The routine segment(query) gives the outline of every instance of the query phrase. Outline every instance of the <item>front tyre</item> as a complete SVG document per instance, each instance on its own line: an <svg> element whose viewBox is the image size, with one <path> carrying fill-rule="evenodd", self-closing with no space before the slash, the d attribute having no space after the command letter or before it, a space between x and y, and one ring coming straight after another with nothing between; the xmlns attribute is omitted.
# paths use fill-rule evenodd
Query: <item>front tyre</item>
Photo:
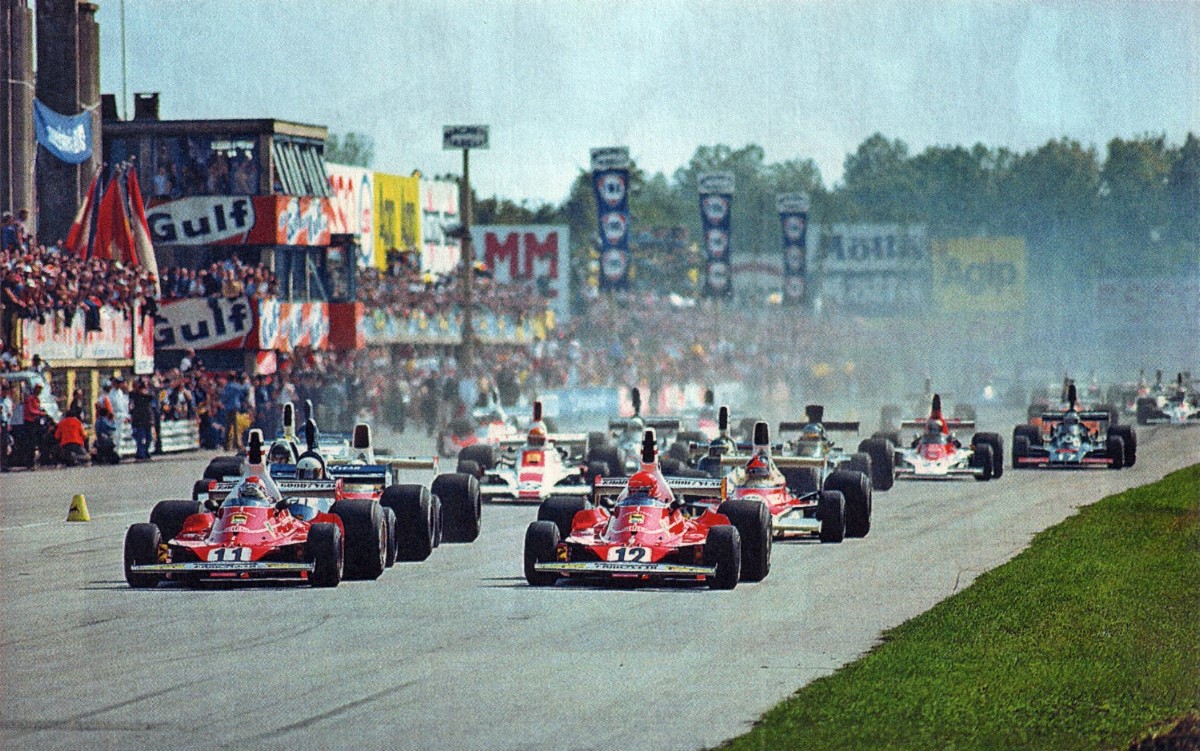
<svg viewBox="0 0 1200 751"><path fill-rule="evenodd" d="M720 505L717 512L728 517L731 523L737 530L740 538L741 556L741 568L740 577L742 581L757 582L765 578L769 572L771 559L773 532L773 519L765 504L758 501L735 499L726 501Z"/></svg>
<svg viewBox="0 0 1200 751"><path fill-rule="evenodd" d="M726 590L733 590L741 578L741 566L742 562L741 539L737 528L730 525L721 525L710 528L703 550L704 565L716 567L715 573L707 578L707 583L711 589Z"/></svg>
<svg viewBox="0 0 1200 751"><path fill-rule="evenodd" d="M306 545L306 559L315 565L309 580L313 587L337 587L343 577L344 569L344 549L342 533L335 523L316 523L309 529Z"/></svg>
<svg viewBox="0 0 1200 751"><path fill-rule="evenodd" d="M841 491L821 491L818 503L817 515L821 522L819 538L822 543L841 543L846 535L845 499Z"/></svg>
<svg viewBox="0 0 1200 751"><path fill-rule="evenodd" d="M336 501L330 511L342 520L345 533L344 571L346 579L377 579L385 570L387 538L382 504L370 500L356 500Z"/></svg>
<svg viewBox="0 0 1200 751"><path fill-rule="evenodd" d="M135 573L130 568L136 565L152 565L158 563L158 551L162 541L161 533L156 525L148 523L139 523L130 526L124 539L124 565L125 579L131 588L154 588L161 580L161 575L156 573Z"/></svg>
<svg viewBox="0 0 1200 751"><path fill-rule="evenodd" d="M552 586L558 580L558 574L551 572L536 572L536 563L552 563L556 558L556 552L560 539L558 527L551 521L534 521L527 529L524 542L524 573L529 586Z"/></svg>

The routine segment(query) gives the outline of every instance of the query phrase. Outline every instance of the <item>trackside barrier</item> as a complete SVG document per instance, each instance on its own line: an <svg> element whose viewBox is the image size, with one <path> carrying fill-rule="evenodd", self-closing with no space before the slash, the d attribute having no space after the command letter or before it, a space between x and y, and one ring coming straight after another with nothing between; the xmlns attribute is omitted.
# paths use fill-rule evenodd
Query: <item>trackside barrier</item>
<svg viewBox="0 0 1200 751"><path fill-rule="evenodd" d="M199 425L197 420L179 420L161 421L162 453L172 453L199 449ZM132 436L132 428L125 424L119 448L119 454L124 458L133 456L136 452L136 445Z"/></svg>

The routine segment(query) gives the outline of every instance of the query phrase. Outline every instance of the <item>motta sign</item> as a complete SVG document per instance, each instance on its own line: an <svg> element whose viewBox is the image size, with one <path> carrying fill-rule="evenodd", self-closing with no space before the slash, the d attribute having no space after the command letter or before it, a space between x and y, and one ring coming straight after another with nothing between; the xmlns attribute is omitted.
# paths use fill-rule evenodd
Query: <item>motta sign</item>
<svg viewBox="0 0 1200 751"><path fill-rule="evenodd" d="M468 149L487 149L489 145L489 125L464 125L460 126L443 126L443 148L447 150Z"/></svg>
<svg viewBox="0 0 1200 751"><path fill-rule="evenodd" d="M731 194L735 192L735 178L733 172L711 172L707 173L701 173L698 177L698 193L701 195L714 194Z"/></svg>
<svg viewBox="0 0 1200 751"><path fill-rule="evenodd" d="M154 244L204 245L247 236L256 221L253 201L250 196L196 196L177 200L157 206L149 211L147 218Z"/></svg>
<svg viewBox="0 0 1200 751"><path fill-rule="evenodd" d="M628 169L630 159L628 148L624 147L604 147L602 148L592 148L591 153L591 166L593 171L599 171L615 169Z"/></svg>

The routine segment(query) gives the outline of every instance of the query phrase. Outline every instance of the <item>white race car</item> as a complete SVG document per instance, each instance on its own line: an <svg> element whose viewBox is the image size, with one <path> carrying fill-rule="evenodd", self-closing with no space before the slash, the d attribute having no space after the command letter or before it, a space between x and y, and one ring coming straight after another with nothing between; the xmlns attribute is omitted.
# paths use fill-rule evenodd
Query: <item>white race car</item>
<svg viewBox="0 0 1200 751"><path fill-rule="evenodd" d="M897 448L894 455L895 477L915 479L947 479L969 476L980 482L1002 477L1004 467L1003 440L998 434L985 432L974 433L969 446L963 446L951 431L955 429L972 430L975 426L974 420L942 419L939 396L934 394L931 415L924 420L906 420L901 423L902 429L917 429L923 431L917 434L909 448Z"/></svg>

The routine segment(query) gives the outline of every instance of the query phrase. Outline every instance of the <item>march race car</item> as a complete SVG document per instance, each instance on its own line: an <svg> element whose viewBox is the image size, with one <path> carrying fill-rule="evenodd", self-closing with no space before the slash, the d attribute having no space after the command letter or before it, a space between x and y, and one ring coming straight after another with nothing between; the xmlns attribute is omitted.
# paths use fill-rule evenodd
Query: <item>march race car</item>
<svg viewBox="0 0 1200 751"><path fill-rule="evenodd" d="M468 416L451 420L437 436L437 445L440 456L448 458L455 457L465 447L479 445L496 445L505 440L519 438L521 433L518 421L507 413L500 401L494 401L485 406L473 408Z"/></svg>
<svg viewBox="0 0 1200 751"><path fill-rule="evenodd" d="M772 538L771 515L762 501L730 500L695 515L685 514L685 494L673 488L696 480L668 480L660 470L654 430L645 430L640 469L629 478L601 478L595 483L592 499L550 497L539 509L538 519L527 528L524 550L524 570L527 581L534 586L552 585L561 578L642 582L680 581L706 584L713 589L732 589L741 581L760 581L769 573Z"/></svg>
<svg viewBox="0 0 1200 751"><path fill-rule="evenodd" d="M589 436L585 433L548 433L543 417L542 403L535 400L533 404L533 420L526 437L501 441L498 446L483 444L465 447L460 453L456 469L459 473L478 477L481 497L493 501L540 503L552 495L590 496L592 478L620 471L620 467L610 468L607 459L609 455L604 449L589 449Z"/></svg>
<svg viewBox="0 0 1200 751"><path fill-rule="evenodd" d="M633 473L640 465L640 458L643 436L646 429L653 429L656 433L658 445L667 450L668 456L661 457L668 474L678 468L679 457L670 453L677 442L685 447L689 440L704 440L703 434L696 431L683 431L684 420L679 416L659 415L643 415L640 388L631 389L633 416L612 418L608 422L608 432L589 434L591 448L603 450L611 472Z"/></svg>
<svg viewBox="0 0 1200 751"><path fill-rule="evenodd" d="M1200 398L1189 379L1182 372L1177 375L1176 381L1171 389L1162 389L1156 394L1140 397L1136 401L1136 410L1137 422L1142 425L1163 424L1179 425L1200 424Z"/></svg>
<svg viewBox="0 0 1200 751"><path fill-rule="evenodd" d="M336 501L325 510L305 498L289 496L271 478L263 463L262 433L252 430L244 475L219 501L164 501L155 506L149 523L134 524L128 529L124 544L124 574L131 588L149 588L167 580L193 585L205 581L237 581L253 579L299 579L315 586L336 587L343 578L376 578L386 565L388 542L382 506L366 499ZM326 481L303 489L334 495L336 482ZM360 565L369 558L375 565Z"/></svg>
<svg viewBox="0 0 1200 751"><path fill-rule="evenodd" d="M901 428L918 430L909 447L895 449L895 475L897 479L950 479L969 476L981 482L1001 478L1004 466L1004 447L1002 437L995 433L979 432L974 434L968 446L963 446L952 430L974 430L974 421L953 418L947 419L942 416L940 395L933 394L930 415L922 420L905 420L901 422Z"/></svg>
<svg viewBox="0 0 1200 751"><path fill-rule="evenodd" d="M894 485L893 461L894 445L880 434L860 441L857 452L849 453L835 443L830 434L836 432L858 433L860 426L859 421L824 422L824 406L812 404L805 407L806 421L782 421L779 426L780 434L798 434L796 438L783 443L781 456L794 456L823 461L826 472L836 469L844 469L861 472L870 478L874 490L886 491Z"/></svg>
<svg viewBox="0 0 1200 751"><path fill-rule="evenodd" d="M1109 425L1109 412L1090 412L1077 410L1075 386L1070 384L1068 408L1066 412L1048 412L1041 415L1040 426L1019 425L1014 428L1012 453L1013 468L1085 468L1104 467L1115 469L1134 466L1136 459L1137 437L1133 426Z"/></svg>

